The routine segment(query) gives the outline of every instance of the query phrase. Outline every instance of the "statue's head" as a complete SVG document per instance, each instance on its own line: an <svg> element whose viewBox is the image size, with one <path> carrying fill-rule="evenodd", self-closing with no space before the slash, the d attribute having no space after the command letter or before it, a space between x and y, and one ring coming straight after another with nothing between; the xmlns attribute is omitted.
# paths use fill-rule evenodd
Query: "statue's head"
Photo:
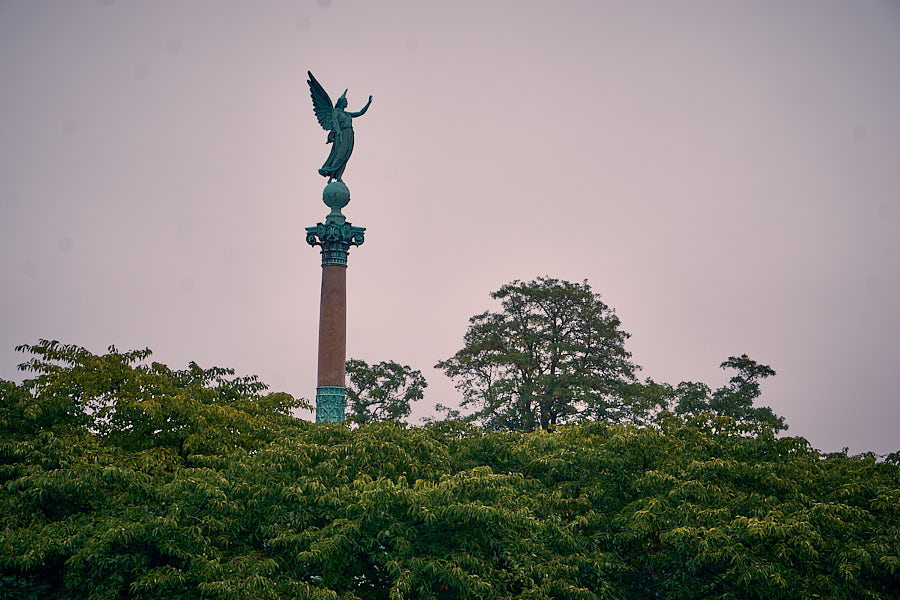
<svg viewBox="0 0 900 600"><path fill-rule="evenodd" d="M344 93L339 97L335 105L337 108L341 108L342 109L347 107L348 103L346 96L346 92L349 90L345 89Z"/></svg>

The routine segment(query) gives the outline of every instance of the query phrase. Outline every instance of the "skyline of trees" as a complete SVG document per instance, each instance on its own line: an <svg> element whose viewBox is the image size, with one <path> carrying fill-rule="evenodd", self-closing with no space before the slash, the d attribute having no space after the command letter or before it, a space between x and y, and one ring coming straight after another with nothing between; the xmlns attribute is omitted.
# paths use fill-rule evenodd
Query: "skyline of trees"
<svg viewBox="0 0 900 600"><path fill-rule="evenodd" d="M500 303L500 310L489 310L472 317L461 351L434 366L453 379L462 396L458 407L435 404L435 416L420 418L423 424L449 418L479 423L489 429L546 430L563 423L594 420L612 424L650 425L667 410L683 416L729 416L751 430L754 423L774 427L776 432L788 429L784 419L765 406L754 406L760 396L760 381L775 374L773 369L744 355L730 357L719 366L737 371L726 385L714 390L702 382L683 381L676 385L636 377L639 368L624 345L629 335L614 312L586 282L574 283L545 276L528 282L512 281L489 295ZM403 421L410 416L412 402L422 400L427 383L420 370L389 360L371 364L351 357L346 363L347 419L356 425L383 420ZM21 367L34 372L47 366L47 361L67 355L73 365L91 353L85 349L42 339L38 344L17 347L35 356ZM129 409L126 397L105 406L109 399L91 397L86 398L98 427ZM214 369L207 373L193 362L187 370L172 374L186 386L193 376L217 379L234 375L234 370ZM150 357L149 348L120 354L111 346L109 350L123 365L138 364ZM137 367L147 378L164 376L158 363ZM230 385L255 386L254 378L234 378ZM293 399L295 409L312 407L306 399Z"/></svg>

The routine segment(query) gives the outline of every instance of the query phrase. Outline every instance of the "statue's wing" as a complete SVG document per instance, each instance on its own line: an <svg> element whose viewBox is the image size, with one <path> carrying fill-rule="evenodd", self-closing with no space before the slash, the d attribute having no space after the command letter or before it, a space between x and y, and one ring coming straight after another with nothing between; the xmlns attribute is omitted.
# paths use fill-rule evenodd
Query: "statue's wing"
<svg viewBox="0 0 900 600"><path fill-rule="evenodd" d="M322 86L315 78L309 70L308 73L309 79L308 81L315 115L320 125L327 131L332 130L332 116L333 106L329 96Z"/></svg>

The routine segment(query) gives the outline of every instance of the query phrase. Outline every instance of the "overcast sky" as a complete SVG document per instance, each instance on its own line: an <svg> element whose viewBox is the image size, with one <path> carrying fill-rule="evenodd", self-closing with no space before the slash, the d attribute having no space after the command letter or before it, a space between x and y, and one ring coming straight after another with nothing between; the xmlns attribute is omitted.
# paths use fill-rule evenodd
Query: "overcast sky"
<svg viewBox="0 0 900 600"><path fill-rule="evenodd" d="M763 400L818 449L887 452L900 449L900 6L885 0L700 2L498 1L0 0L0 377L19 380L15 345L49 338L103 350L151 347L155 359L181 369L191 360L257 374L274 389L314 399L321 255L305 244L303 228L325 219L320 168L329 149L312 111L305 74L309 68L335 99L347 87L351 111L376 96L368 114L355 120L356 148L344 176L353 197L345 212L352 224L367 227L365 245L350 252L348 279L348 355L372 362L393 359L422 370L430 385L414 417L459 400L451 382L431 367L460 348L469 317L493 306L488 294L506 282L544 275L589 283L619 315L643 378L704 381L716 388L728 378L717 366L730 355L746 353L779 373L763 385Z"/></svg>

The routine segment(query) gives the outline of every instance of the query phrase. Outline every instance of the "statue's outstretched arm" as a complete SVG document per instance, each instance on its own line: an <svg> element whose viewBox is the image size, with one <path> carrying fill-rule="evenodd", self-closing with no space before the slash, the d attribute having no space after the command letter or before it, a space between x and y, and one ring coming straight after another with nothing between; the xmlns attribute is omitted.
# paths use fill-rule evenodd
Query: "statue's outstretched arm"
<svg viewBox="0 0 900 600"><path fill-rule="evenodd" d="M353 113L349 113L351 117L358 117L363 115L368 109L372 101L373 98L370 94L368 101L364 107L358 112Z"/></svg>

